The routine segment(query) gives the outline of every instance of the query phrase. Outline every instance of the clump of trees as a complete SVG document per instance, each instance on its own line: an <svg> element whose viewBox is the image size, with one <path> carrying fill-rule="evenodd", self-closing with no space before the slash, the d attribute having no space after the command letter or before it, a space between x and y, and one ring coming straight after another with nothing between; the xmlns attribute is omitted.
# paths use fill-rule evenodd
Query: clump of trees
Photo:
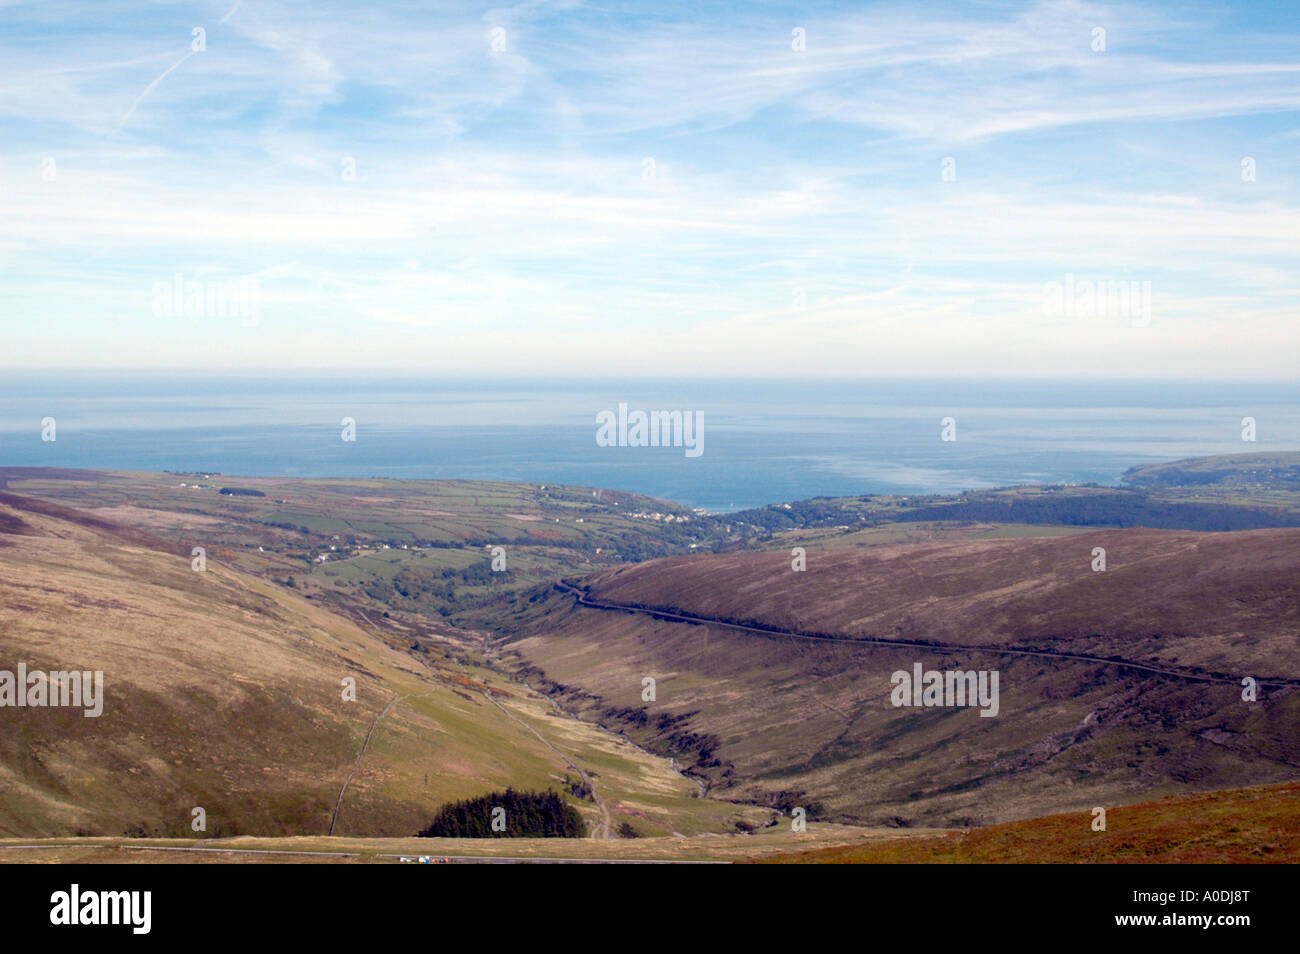
<svg viewBox="0 0 1300 954"><path fill-rule="evenodd" d="M714 519L720 522L756 527L770 533L799 528L830 527L861 522L865 519L863 515L846 509L844 500L833 498L814 498L814 499L742 510Z"/></svg>
<svg viewBox="0 0 1300 954"><path fill-rule="evenodd" d="M557 792L517 791L509 787L504 791L442 805L429 826L418 833L420 837L458 837L481 838L525 837L559 837L576 838L587 837L587 827L579 812Z"/></svg>

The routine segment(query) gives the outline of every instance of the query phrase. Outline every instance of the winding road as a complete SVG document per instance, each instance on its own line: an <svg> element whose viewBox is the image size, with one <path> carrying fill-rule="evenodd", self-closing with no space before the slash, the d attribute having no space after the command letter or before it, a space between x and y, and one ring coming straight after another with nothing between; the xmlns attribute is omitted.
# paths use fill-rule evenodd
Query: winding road
<svg viewBox="0 0 1300 954"><path fill-rule="evenodd" d="M1242 676L1217 673L1199 673L1095 655L1047 650L905 640L880 637L855 637L808 633L767 626L740 623L719 618L707 617L660 609L593 600L586 591L567 583L557 582L555 588L575 597L578 604L587 608L648 616L665 621L719 627L772 638L795 639L813 642L920 649L936 652L960 651L998 655L1035 657L1088 663L1141 671L1183 680L1241 685ZM1254 677L1258 686L1271 688L1300 687L1300 680L1281 677Z"/></svg>

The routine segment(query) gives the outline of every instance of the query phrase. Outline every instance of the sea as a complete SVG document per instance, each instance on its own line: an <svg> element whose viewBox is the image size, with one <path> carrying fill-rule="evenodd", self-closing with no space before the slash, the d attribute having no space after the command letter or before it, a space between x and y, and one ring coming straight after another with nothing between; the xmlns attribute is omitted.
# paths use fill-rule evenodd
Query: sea
<svg viewBox="0 0 1300 954"><path fill-rule="evenodd" d="M0 374L0 465L309 477L455 478L571 484L638 492L718 513L818 496L945 493L1028 483L1115 483L1132 466L1212 454L1300 450L1300 391L1295 382L917 379L489 379L373 375L23 371ZM617 417L621 403L625 412L681 411L703 422L698 457L683 446L601 446L597 422L603 411ZM1255 441L1243 440L1246 418L1252 419Z"/></svg>

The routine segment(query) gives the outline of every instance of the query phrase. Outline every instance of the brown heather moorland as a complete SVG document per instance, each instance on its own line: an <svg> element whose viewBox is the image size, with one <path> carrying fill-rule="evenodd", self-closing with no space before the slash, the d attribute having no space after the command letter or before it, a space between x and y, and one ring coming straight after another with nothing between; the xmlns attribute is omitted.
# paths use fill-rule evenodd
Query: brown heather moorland
<svg viewBox="0 0 1300 954"><path fill-rule="evenodd" d="M670 558L604 572L583 580L590 601L843 638L843 642L801 639L585 606L558 589L512 609L507 647L530 680L589 717L619 725L644 744L673 755L723 795L774 805L816 804L833 820L906 826L972 826L1176 794L1294 780L1300 773L1300 531L1293 529L1214 534L1136 529L1100 531L1064 537L808 551L806 572L792 572L789 552L741 553ZM890 702L891 674L918 663L926 669L999 670L1000 713L987 719L974 708L895 708ZM1262 686L1257 703L1243 702L1240 678L1290 680L1291 684ZM1172 671L1167 676L1110 662L1058 658L1057 653L1103 657ZM1106 548L1107 570L1092 571L1092 548ZM641 701L643 678L656 679L656 702ZM867 643L869 638L927 643L926 647ZM1009 647L1045 655L1005 655Z"/></svg>
<svg viewBox="0 0 1300 954"><path fill-rule="evenodd" d="M913 524L838 536L806 529L807 571L792 572L789 550L684 556L600 569L611 544L675 546L591 491L463 482L235 480L265 488L268 497L227 497L164 475L6 469L0 494L0 669L104 669L105 715L85 720L78 710L0 708L0 859L9 860L283 860L286 856L145 851L149 844L249 844L342 850L350 860L394 860L439 804L506 787L566 787L579 766L599 797L575 801L596 833L629 821L643 838L486 850L582 857L740 857L861 842L840 860L1275 860L1295 851L1294 782L1300 772L1299 529L1222 533L1044 527L1017 539L971 539L981 529ZM478 606L469 630L443 624L432 604L382 596L403 571L457 574L485 560L482 538L567 527L576 549L507 535L518 576L505 583L452 576L457 600ZM893 708L889 675L918 663L929 669L992 669L1000 675L1000 714L988 719L972 708ZM1249 786L1250 807L1219 811L1212 795L1169 803L1164 815L1133 815L1151 799ZM790 833L788 809L801 804L817 817L871 828L816 825L818 840ZM456 527L411 526L442 545L402 548L406 523L433 512ZM1095 804L1110 809L1110 836L1070 841ZM22 849L13 840L80 835L114 838ZM1241 701L1240 676L1261 680L1259 702ZM190 544L208 545L208 571L190 569ZM703 798L664 758L671 756L715 797ZM356 676L359 701L342 704L339 680ZM207 809L208 832L189 831L191 807ZM575 588L537 586L564 574L586 574ZM347 779L335 830L346 844L324 837ZM481 850L429 844L423 851L475 854ZM1097 546L1107 550L1106 572L1090 568ZM656 700L642 701L644 677L656 679ZM530 503L552 521L521 521ZM1236 809L1260 822L1233 826Z"/></svg>

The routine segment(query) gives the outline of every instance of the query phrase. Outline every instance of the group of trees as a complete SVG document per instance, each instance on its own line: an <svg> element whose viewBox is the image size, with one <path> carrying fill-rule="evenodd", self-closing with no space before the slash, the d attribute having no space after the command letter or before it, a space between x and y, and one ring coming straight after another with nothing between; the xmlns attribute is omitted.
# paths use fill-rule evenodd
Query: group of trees
<svg viewBox="0 0 1300 954"><path fill-rule="evenodd" d="M717 520L760 528L768 533L801 528L825 528L861 522L865 519L863 515L846 510L844 500L832 498L816 498L807 500L737 511Z"/></svg>
<svg viewBox="0 0 1300 954"><path fill-rule="evenodd" d="M422 837L459 837L482 838L524 837L556 837L579 838L587 836L587 827L579 812L555 791L518 791L508 787L504 792L448 803L440 809L429 826L418 833Z"/></svg>
<svg viewBox="0 0 1300 954"><path fill-rule="evenodd" d="M489 562L483 560L462 569L448 567L438 568L415 566L405 567L391 578L375 577L361 584L363 591L373 599L387 604L399 599L416 604L427 611L438 610L455 599L454 586L486 586L507 582L516 576L513 570L493 571Z"/></svg>

